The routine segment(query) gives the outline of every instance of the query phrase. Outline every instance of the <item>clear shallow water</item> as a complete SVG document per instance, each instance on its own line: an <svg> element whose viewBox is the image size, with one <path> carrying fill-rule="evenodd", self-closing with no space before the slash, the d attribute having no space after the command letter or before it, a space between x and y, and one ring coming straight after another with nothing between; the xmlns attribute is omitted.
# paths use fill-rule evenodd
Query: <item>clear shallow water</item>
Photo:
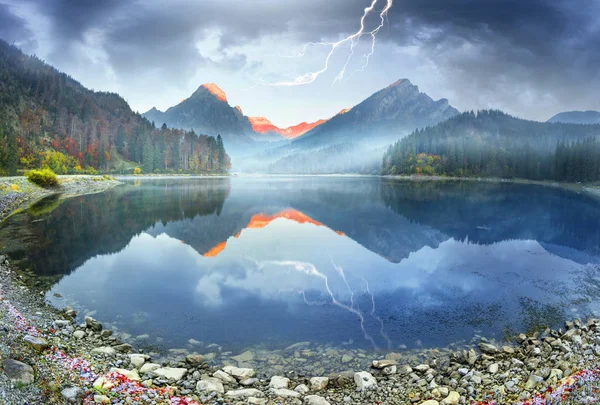
<svg viewBox="0 0 600 405"><path fill-rule="evenodd" d="M150 334L150 343L172 348L184 346L189 339L215 343L235 353L257 345L271 350L304 341L335 347L353 347L367 350L443 346L482 335L501 339L508 333L547 325L556 326L568 318L596 313L600 299L600 202L588 197L546 187L468 182L405 182L372 178L278 177L264 178L136 180L105 193L66 200L60 204L51 198L4 222L0 228L0 249L39 279L54 283L46 297L57 306L73 305L82 313L93 311L96 318L129 335Z"/></svg>

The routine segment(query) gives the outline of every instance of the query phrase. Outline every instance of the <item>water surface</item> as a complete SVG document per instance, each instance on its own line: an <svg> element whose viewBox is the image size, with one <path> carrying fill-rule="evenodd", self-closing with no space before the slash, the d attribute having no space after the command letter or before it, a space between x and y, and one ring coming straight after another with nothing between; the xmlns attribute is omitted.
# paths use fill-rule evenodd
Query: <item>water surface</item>
<svg viewBox="0 0 600 405"><path fill-rule="evenodd" d="M370 178L332 177L268 177L264 178L152 179L131 181L105 193L69 199L59 204L53 197L5 221L0 228L0 249L39 279L54 283L46 297L57 306L69 305L133 336L149 334L148 344L169 348L185 347L191 338L236 353L252 347L275 349L305 341L330 347L358 348L367 351L443 346L469 340L478 335L499 339L513 332L558 325L566 319L596 313L599 302L600 204L593 198L557 189L527 185L466 182L412 182Z"/></svg>

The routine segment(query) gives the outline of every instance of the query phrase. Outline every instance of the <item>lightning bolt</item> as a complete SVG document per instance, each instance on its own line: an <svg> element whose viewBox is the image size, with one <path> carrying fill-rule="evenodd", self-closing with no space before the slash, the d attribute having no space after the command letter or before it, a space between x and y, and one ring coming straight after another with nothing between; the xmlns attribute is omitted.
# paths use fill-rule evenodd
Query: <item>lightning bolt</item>
<svg viewBox="0 0 600 405"><path fill-rule="evenodd" d="M371 316L379 322L380 326L380 332L381 336L385 339L388 345L388 349L390 349L392 345L391 339L389 337L385 332L384 329L384 324L382 319L377 315L376 314L376 310L374 294L370 292L368 281L363 277L362 279L365 284L366 288L366 292L370 295L372 304Z"/></svg>
<svg viewBox="0 0 600 405"><path fill-rule="evenodd" d="M363 56L363 66L356 71L363 71L368 66L370 58L375 52L376 35L385 24L386 18L389 11L393 4L393 0L381 0L386 4L379 13L380 21L378 26L371 31L367 31L365 27L365 22L368 16L373 13L379 0L371 0L370 6L366 7L360 20L360 27L356 32L336 42L310 42L304 45L301 52L294 56L285 56L299 58L305 55L309 47L316 46L324 46L330 48L324 62L324 66L320 70L306 73L296 77L289 81L284 81L271 83L263 81L259 81L256 85L273 86L296 86L309 84L314 82L318 77L329 69L330 60L338 48L345 46L349 46L349 54L345 63L337 75L333 83L343 79L347 68L355 53L355 48L362 36L367 35L371 37L371 45L370 52Z"/></svg>
<svg viewBox="0 0 600 405"><path fill-rule="evenodd" d="M297 261L263 261L261 262L256 262L258 269L263 269L266 265L287 266L294 268L294 270L313 276L320 278L324 280L324 284L328 294L330 297L333 304L357 316L360 322L360 326L364 336L373 346L376 350L378 348L373 338L367 333L364 324L365 322L363 313L354 308L340 302L336 298L329 285L329 281L326 275L317 270L317 269L312 263ZM301 293L308 305L308 302L303 292Z"/></svg>

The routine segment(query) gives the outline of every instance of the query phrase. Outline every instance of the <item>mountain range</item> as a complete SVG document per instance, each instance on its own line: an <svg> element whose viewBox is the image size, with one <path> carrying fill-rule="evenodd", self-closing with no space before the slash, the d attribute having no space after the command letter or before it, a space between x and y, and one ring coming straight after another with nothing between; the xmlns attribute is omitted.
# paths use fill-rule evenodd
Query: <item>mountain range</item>
<svg viewBox="0 0 600 405"><path fill-rule="evenodd" d="M16 48L0 40L0 119L4 122L0 131L0 174L12 173L49 164L62 172L81 172L85 170L128 171L139 165L145 172L223 172L229 168L229 154L236 171L266 173L380 173L381 159L389 145L413 133L412 139L398 150L415 145L426 153L439 151L444 160L436 168L459 174L459 166L471 173L484 169L484 165L457 159L457 153L488 153L491 146L497 147L504 158L513 160L501 168L496 155L487 170L504 175L506 170L520 173L525 169L514 160L540 157L536 153L553 151L561 141L571 154L579 156L578 149L588 148L584 163L590 162L590 138L597 138L600 126L594 124L600 122L600 111L575 111L558 114L545 123L520 120L495 111L475 116L471 113L462 116L446 99L434 100L407 79L402 79L375 93L356 105L331 117L283 128L275 125L267 117L246 116L241 106L230 106L225 92L214 83L203 84L185 100L163 112L153 108L141 116L130 108L122 97L114 93L94 92L35 57L26 55ZM535 177L544 173L566 173L567 179L583 178L578 171L552 168L551 156L545 156L522 172ZM398 157L393 157L385 170L398 169ZM526 156L519 155L528 145L539 148ZM410 164L402 169L409 173L418 167ZM444 143L453 145L454 150L445 149Z"/></svg>
<svg viewBox="0 0 600 405"><path fill-rule="evenodd" d="M571 111L569 112L563 112L556 115L548 120L547 122L556 123L589 124L600 124L600 111Z"/></svg>
<svg viewBox="0 0 600 405"><path fill-rule="evenodd" d="M259 163L249 167L257 171L265 170L274 173L378 173L381 157L389 145L417 129L435 125L459 114L458 110L451 106L446 99L434 100L406 79L402 79L375 93L357 105L341 114L337 115L288 144L266 152L256 159Z"/></svg>
<svg viewBox="0 0 600 405"><path fill-rule="evenodd" d="M377 92L352 108L343 110L331 118L282 128L275 125L266 117L252 117L244 115L242 107L230 105L225 92L213 83L203 84L188 98L163 112L153 108L142 115L159 126L163 123L172 128L190 128L199 133L215 136L219 134L223 136L226 147L237 159L234 163L237 169L248 171L305 172L304 163L292 168L285 162L306 161L304 154L317 152L320 167L316 172L331 172L337 164L328 161L337 157L327 155L339 146L353 154L356 145L368 144L369 150L375 153L368 156L368 164L375 164L383 152L381 148L418 128L434 125L460 113L444 99L435 101L422 92L407 79L402 79ZM353 159L356 164L364 166L366 159Z"/></svg>

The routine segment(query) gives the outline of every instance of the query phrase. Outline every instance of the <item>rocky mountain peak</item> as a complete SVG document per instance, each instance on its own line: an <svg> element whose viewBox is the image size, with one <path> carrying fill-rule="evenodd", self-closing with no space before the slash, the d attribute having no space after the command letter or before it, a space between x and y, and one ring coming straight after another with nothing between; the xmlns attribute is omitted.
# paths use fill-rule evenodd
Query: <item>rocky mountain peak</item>
<svg viewBox="0 0 600 405"><path fill-rule="evenodd" d="M207 83L202 85L197 89L193 96L205 95L203 94L209 93L220 101L228 102L226 94L223 90L214 83Z"/></svg>

